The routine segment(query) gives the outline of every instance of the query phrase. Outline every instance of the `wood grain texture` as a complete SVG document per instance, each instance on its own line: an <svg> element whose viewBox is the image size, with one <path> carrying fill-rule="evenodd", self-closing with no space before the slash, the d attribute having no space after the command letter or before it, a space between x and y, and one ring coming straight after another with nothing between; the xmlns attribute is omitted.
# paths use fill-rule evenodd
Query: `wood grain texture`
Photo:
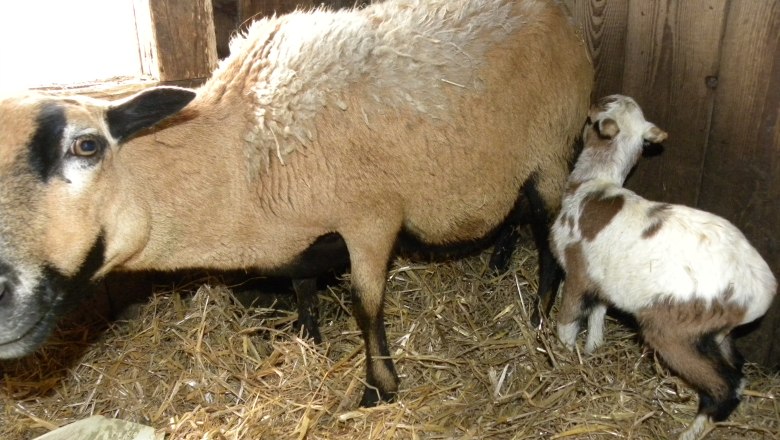
<svg viewBox="0 0 780 440"><path fill-rule="evenodd" d="M714 96L714 91L707 86L707 78L717 74L720 58L719 53L727 0L686 1L682 0L636 0L629 3L628 24L623 93L634 97L642 107L647 118L671 134L665 145L665 151L661 156L641 161L627 186L640 191L647 198L691 205L696 203Z"/></svg>
<svg viewBox="0 0 780 440"><path fill-rule="evenodd" d="M622 92L625 60L625 47L627 32L627 23L628 3L624 0L566 0L565 3L578 26L587 45L595 70L595 85L593 95L594 99L604 96Z"/></svg>
<svg viewBox="0 0 780 440"><path fill-rule="evenodd" d="M156 47L160 81L172 81L208 77L217 64L216 43L211 0L150 0L149 3L152 25Z"/></svg>
<svg viewBox="0 0 780 440"><path fill-rule="evenodd" d="M703 164L704 171L698 205L702 208L721 215L735 223L767 259L776 276L780 276L780 2L760 1L731 1L725 31L708 148ZM739 342L749 359L780 368L780 320L780 301L776 301L759 329Z"/></svg>

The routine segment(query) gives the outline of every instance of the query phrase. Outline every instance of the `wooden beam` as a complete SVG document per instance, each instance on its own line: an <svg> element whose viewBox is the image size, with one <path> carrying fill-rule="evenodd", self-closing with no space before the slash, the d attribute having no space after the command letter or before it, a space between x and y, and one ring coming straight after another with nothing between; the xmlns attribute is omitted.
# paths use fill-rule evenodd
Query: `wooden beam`
<svg viewBox="0 0 780 440"><path fill-rule="evenodd" d="M146 73L162 81L181 81L208 77L217 65L216 41L211 0L134 0L142 63Z"/></svg>

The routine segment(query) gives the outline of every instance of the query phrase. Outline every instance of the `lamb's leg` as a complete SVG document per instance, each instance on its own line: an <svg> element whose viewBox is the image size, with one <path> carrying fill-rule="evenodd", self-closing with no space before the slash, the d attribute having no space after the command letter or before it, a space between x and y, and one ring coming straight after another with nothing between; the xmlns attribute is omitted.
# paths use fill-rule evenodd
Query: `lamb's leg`
<svg viewBox="0 0 780 440"><path fill-rule="evenodd" d="M588 318L588 330L585 348L585 354L591 354L597 348L603 344L603 334L605 315L608 307L602 303L598 303L590 310Z"/></svg>
<svg viewBox="0 0 780 440"><path fill-rule="evenodd" d="M316 344L320 344L322 340L318 325L319 310L318 309L317 282L317 278L297 278L292 280L292 284L296 295L298 315L298 324L302 327L304 335L313 339Z"/></svg>
<svg viewBox="0 0 780 440"><path fill-rule="evenodd" d="M579 323L584 311L584 300L586 295L586 291L581 289L577 283L567 280L564 284L563 289L561 305L558 316L558 324L557 329L558 337L568 349L573 350L576 344L576 338L579 331Z"/></svg>
<svg viewBox="0 0 780 440"><path fill-rule="evenodd" d="M667 319L664 315L659 315L654 318L639 315L639 319L645 341L652 347L674 372L678 374L698 391L700 399L698 413L690 427L680 436L680 440L691 440L697 438L709 422L725 420L738 405L744 377L740 370L727 359L715 332L703 334L687 334L685 326L675 325L675 321Z"/></svg>
<svg viewBox="0 0 780 440"><path fill-rule="evenodd" d="M385 330L383 315L384 292L387 272L387 266L400 225L383 225L378 222L367 227L353 232L346 231L342 233L348 247L351 264L351 273L353 312L364 339L366 356L366 387L360 405L366 407L374 406L381 401L392 401L398 389L398 379L388 347Z"/></svg>

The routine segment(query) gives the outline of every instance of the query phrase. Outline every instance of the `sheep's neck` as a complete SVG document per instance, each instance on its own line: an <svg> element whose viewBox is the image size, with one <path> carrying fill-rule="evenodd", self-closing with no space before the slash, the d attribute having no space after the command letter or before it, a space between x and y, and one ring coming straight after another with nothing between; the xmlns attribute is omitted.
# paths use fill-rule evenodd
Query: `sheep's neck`
<svg viewBox="0 0 780 440"><path fill-rule="evenodd" d="M194 102L191 106L192 116L165 128L135 139L124 145L118 158L116 172L120 179L117 187L122 189L121 200L118 206L131 206L144 224L133 225L133 228L148 230L147 238L134 245L142 248L133 250L134 255L125 267L129 269L149 267L166 268L204 266L205 262L216 261L231 248L237 254L250 251L241 249L263 232L257 223L257 182L247 178L244 158L242 134L246 124L244 114L235 106L206 105L202 102Z"/></svg>

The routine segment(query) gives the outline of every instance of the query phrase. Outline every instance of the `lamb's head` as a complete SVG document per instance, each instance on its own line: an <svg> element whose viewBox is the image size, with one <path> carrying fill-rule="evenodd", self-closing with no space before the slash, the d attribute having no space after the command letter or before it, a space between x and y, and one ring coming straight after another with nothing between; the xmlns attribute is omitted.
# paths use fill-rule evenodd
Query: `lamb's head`
<svg viewBox="0 0 780 440"><path fill-rule="evenodd" d="M572 176L577 180L585 180L598 177L617 181L621 185L630 171L637 162L645 146L662 142L668 137L667 133L645 119L642 110L632 98L621 95L611 95L601 99L591 107L586 125L583 132L584 149Z"/></svg>
<svg viewBox="0 0 780 440"><path fill-rule="evenodd" d="M105 245L98 213L105 198L112 190L106 177L110 172L112 160L125 140L182 109L196 95L190 90L174 88L152 88L120 102L110 102L80 97L57 97L35 93L0 98L0 358L18 357L33 351L46 337L64 308L68 291L96 275L103 265Z"/></svg>

